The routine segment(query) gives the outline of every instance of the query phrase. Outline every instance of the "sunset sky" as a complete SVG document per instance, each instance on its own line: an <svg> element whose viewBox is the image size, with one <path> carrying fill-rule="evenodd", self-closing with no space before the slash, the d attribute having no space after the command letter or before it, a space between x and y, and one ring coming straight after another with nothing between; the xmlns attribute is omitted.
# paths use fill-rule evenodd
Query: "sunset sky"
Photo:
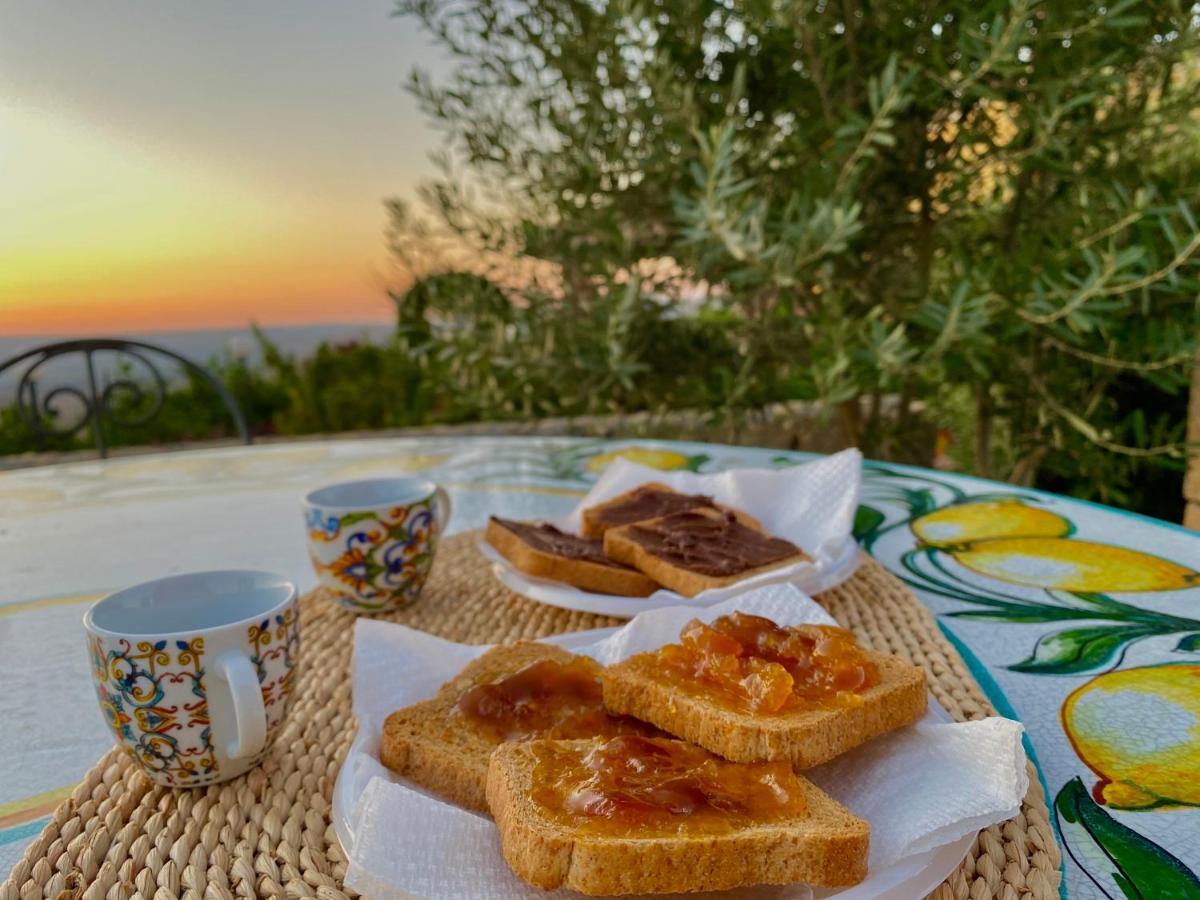
<svg viewBox="0 0 1200 900"><path fill-rule="evenodd" d="M438 140L400 85L413 63L435 67L436 55L410 21L391 18L392 0L274 0L267 2L145 0L0 0L0 334L94 334L200 327L383 320L393 314L383 289L390 277L382 239L385 196L412 196L416 183L431 170L425 156Z"/></svg>

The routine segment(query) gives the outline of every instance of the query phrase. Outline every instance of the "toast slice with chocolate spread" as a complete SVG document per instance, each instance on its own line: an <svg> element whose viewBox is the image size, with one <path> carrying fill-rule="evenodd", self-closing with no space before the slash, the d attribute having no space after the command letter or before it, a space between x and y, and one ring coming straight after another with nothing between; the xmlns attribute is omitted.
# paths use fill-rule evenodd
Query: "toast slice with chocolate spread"
<svg viewBox="0 0 1200 900"><path fill-rule="evenodd" d="M658 518L609 529L604 534L604 550L609 557L639 570L660 584L686 597L693 597L705 590L723 587L772 570L810 559L804 551L790 542L749 527L730 512L702 507L669 514Z"/></svg>
<svg viewBox="0 0 1200 900"><path fill-rule="evenodd" d="M519 570L531 576L562 582L592 592L645 598L660 587L653 579L636 569L609 558L605 553L601 539L578 536L564 532L550 524L513 521L492 516L489 520L484 539Z"/></svg>
<svg viewBox="0 0 1200 900"><path fill-rule="evenodd" d="M702 508L730 512L749 528L761 531L761 525L755 518L744 512L727 507L714 501L713 497L697 494L683 494L661 483L649 482L638 486L611 499L586 508L582 512L582 524L581 531L584 536L600 538L610 529L661 517L673 513Z"/></svg>

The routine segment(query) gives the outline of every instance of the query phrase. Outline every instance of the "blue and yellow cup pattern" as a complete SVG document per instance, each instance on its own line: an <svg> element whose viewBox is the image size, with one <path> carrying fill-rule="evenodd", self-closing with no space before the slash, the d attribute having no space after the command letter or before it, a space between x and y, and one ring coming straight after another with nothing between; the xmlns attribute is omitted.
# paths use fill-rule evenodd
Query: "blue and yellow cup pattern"
<svg viewBox="0 0 1200 900"><path fill-rule="evenodd" d="M429 574L440 537L449 515L449 500L442 489L429 483L429 493L415 500L356 510L324 506L312 501L332 489L314 492L306 504L306 522L309 553L320 584L331 592L335 601L344 608L357 613L381 612L406 606L417 598Z"/></svg>

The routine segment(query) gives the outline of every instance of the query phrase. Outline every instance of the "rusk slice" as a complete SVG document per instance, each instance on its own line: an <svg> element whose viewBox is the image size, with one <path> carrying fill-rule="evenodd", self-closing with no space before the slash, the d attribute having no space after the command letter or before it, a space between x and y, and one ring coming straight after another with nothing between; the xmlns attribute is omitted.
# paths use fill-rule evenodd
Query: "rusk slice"
<svg viewBox="0 0 1200 900"><path fill-rule="evenodd" d="M896 657L865 650L866 655L878 668L881 682L857 695L859 701L847 705L768 714L739 711L728 707L703 694L703 688L692 694L660 677L652 654L638 654L601 671L604 704L611 712L629 715L654 725L668 733L690 741L722 757L738 762L788 760L798 769L807 769L825 762L877 736L919 720L928 705L925 671Z"/></svg>
<svg viewBox="0 0 1200 900"><path fill-rule="evenodd" d="M381 760L386 767L460 806L486 812L485 786L489 756L499 742L462 721L453 711L458 700L469 688L499 680L543 659L567 663L574 655L555 646L531 642L519 642L493 648L469 664L453 679L441 687L434 698L394 712L385 720L381 743Z"/></svg>
<svg viewBox="0 0 1200 900"><path fill-rule="evenodd" d="M543 889L563 887L591 895L686 892L729 889L747 885L806 883L825 886L855 885L866 876L870 827L806 780L799 779L806 792L807 812L792 819L738 827L726 832L695 835L650 836L597 834L555 821L532 797L535 749L532 742L502 745L492 756L487 781L487 800L499 830L503 857L518 876ZM594 747L595 742L570 742Z"/></svg>
<svg viewBox="0 0 1200 900"><path fill-rule="evenodd" d="M686 597L693 597L705 590L724 587L772 570L810 559L804 551L782 539L767 535L745 525L732 514L718 510L698 509L607 530L604 536L604 550L609 557L639 570L660 584ZM762 564L749 566L727 574L704 571L703 558L727 555L729 547L720 543L723 539L734 540L746 547L771 548L775 558ZM643 535L669 536L670 546L666 548L647 544ZM699 533L691 531L698 525L709 530Z"/></svg>
<svg viewBox="0 0 1200 900"><path fill-rule="evenodd" d="M663 516L670 513L699 508L713 509L732 513L747 527L761 531L761 524L755 518L744 512L727 507L706 496L683 494L661 483L649 482L638 486L611 499L586 508L582 512L582 524L581 531L584 536L600 538L610 529Z"/></svg>
<svg viewBox="0 0 1200 900"><path fill-rule="evenodd" d="M601 541L567 534L548 526L517 522L490 517L484 538L519 570L531 576L562 582L589 591L606 594L641 597L648 596L658 589L659 585L649 577L636 569L606 557Z"/></svg>

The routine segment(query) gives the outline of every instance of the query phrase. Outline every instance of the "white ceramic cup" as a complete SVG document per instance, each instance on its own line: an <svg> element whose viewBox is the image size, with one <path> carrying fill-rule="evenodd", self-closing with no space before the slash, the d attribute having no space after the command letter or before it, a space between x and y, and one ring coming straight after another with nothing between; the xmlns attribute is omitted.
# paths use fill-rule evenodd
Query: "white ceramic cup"
<svg viewBox="0 0 1200 900"><path fill-rule="evenodd" d="M294 682L299 652L299 621L296 586L279 576L259 571L233 570L185 574L146 582L108 595L92 606L84 616L93 679L102 714L119 743L154 782L171 787L189 788L227 780L247 772L262 760L285 717Z"/></svg>
<svg viewBox="0 0 1200 900"><path fill-rule="evenodd" d="M446 491L429 480L410 477L393 477L336 483L310 492L304 499L309 555L321 585L330 590L336 603L355 613L373 613L399 608L415 600L428 577L441 533L447 525L452 510Z"/></svg>

